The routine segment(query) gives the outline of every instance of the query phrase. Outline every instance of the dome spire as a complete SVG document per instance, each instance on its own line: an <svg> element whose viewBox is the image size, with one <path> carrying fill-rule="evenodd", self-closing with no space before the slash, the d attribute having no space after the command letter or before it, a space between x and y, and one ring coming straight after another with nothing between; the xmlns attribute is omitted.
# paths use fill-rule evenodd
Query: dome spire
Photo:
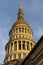
<svg viewBox="0 0 43 65"><path fill-rule="evenodd" d="M22 5L20 3L20 9L22 9Z"/></svg>
<svg viewBox="0 0 43 65"><path fill-rule="evenodd" d="M18 19L24 18L23 17L24 14L22 10L22 5L20 4L18 15Z"/></svg>

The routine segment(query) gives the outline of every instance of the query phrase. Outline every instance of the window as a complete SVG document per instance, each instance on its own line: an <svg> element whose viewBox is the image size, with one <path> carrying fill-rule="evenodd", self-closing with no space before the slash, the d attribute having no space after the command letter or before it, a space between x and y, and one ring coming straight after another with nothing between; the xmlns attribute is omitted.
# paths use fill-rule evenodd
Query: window
<svg viewBox="0 0 43 65"><path fill-rule="evenodd" d="M19 32L21 32L21 28L19 28Z"/></svg>
<svg viewBox="0 0 43 65"><path fill-rule="evenodd" d="M26 38L26 35L24 35L24 38Z"/></svg>
<svg viewBox="0 0 43 65"><path fill-rule="evenodd" d="M26 27L25 29L25 33L27 33Z"/></svg>
<svg viewBox="0 0 43 65"><path fill-rule="evenodd" d="M25 41L23 41L23 49L25 49Z"/></svg>
<svg viewBox="0 0 43 65"><path fill-rule="evenodd" d="M29 50L29 42L27 42L27 50Z"/></svg>
<svg viewBox="0 0 43 65"><path fill-rule="evenodd" d="M21 44L21 41L19 41L17 42Z"/></svg>
<svg viewBox="0 0 43 65"><path fill-rule="evenodd" d="M25 44L25 41L22 42Z"/></svg>
<svg viewBox="0 0 43 65"><path fill-rule="evenodd" d="M29 30L28 28L28 32L29 34Z"/></svg>
<svg viewBox="0 0 43 65"><path fill-rule="evenodd" d="M24 39L24 34L23 37Z"/></svg>
<svg viewBox="0 0 43 65"><path fill-rule="evenodd" d="M17 42L19 43L19 50L21 50L21 41Z"/></svg>
<svg viewBox="0 0 43 65"><path fill-rule="evenodd" d="M19 48L21 51L21 44L19 44Z"/></svg>
<svg viewBox="0 0 43 65"><path fill-rule="evenodd" d="M18 58L21 59L21 54L18 54Z"/></svg>
<svg viewBox="0 0 43 65"><path fill-rule="evenodd" d="M18 33L18 28L16 28L16 33Z"/></svg>
<svg viewBox="0 0 43 65"><path fill-rule="evenodd" d="M14 28L14 32L15 34L15 30Z"/></svg>
<svg viewBox="0 0 43 65"><path fill-rule="evenodd" d="M32 48L32 42L31 44L31 50Z"/></svg>
<svg viewBox="0 0 43 65"><path fill-rule="evenodd" d="M21 38L21 35L19 35L19 38Z"/></svg>
<svg viewBox="0 0 43 65"><path fill-rule="evenodd" d="M16 59L16 54L14 54L14 59Z"/></svg>
<svg viewBox="0 0 43 65"><path fill-rule="evenodd" d="M22 32L24 32L24 28L22 28Z"/></svg>
<svg viewBox="0 0 43 65"><path fill-rule="evenodd" d="M23 43L23 49L25 49L25 45Z"/></svg>
<svg viewBox="0 0 43 65"><path fill-rule="evenodd" d="M14 45L14 49L16 52L17 48L17 42L15 42Z"/></svg>
<svg viewBox="0 0 43 65"><path fill-rule="evenodd" d="M11 52L13 49L13 43L11 43Z"/></svg>

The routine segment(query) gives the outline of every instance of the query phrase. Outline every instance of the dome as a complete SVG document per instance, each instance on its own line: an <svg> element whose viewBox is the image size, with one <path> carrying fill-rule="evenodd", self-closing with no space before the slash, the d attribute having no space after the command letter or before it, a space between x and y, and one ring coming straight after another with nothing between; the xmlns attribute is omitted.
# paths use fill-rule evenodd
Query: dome
<svg viewBox="0 0 43 65"><path fill-rule="evenodd" d="M33 39L33 34L31 29L27 22L25 21L23 16L24 14L22 10L22 7L20 6L18 14L18 19L17 20L13 25L9 33L9 40L5 47L6 53L6 55L4 63L6 63L10 61L17 60L22 60L29 54L33 47L34 47L35 43Z"/></svg>
<svg viewBox="0 0 43 65"><path fill-rule="evenodd" d="M24 19L24 14L22 10L22 7L20 6L18 14L18 18L16 22L14 23L11 30L10 29L10 33L16 26L28 27L31 31L32 33L32 30L29 25Z"/></svg>
<svg viewBox="0 0 43 65"><path fill-rule="evenodd" d="M18 25L24 25L30 28L30 27L24 19L20 19L16 21L13 26L14 27Z"/></svg>

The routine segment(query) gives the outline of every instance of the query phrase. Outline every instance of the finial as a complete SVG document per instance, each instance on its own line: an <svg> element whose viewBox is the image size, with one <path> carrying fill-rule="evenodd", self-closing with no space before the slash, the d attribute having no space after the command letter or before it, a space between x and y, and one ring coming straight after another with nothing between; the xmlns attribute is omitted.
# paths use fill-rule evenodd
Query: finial
<svg viewBox="0 0 43 65"><path fill-rule="evenodd" d="M20 9L22 9L22 0L19 0Z"/></svg>
<svg viewBox="0 0 43 65"><path fill-rule="evenodd" d="M22 5L20 4L18 15L18 19L23 19L23 16L24 14L22 10Z"/></svg>
<svg viewBox="0 0 43 65"><path fill-rule="evenodd" d="M22 5L20 3L20 9L22 9Z"/></svg>

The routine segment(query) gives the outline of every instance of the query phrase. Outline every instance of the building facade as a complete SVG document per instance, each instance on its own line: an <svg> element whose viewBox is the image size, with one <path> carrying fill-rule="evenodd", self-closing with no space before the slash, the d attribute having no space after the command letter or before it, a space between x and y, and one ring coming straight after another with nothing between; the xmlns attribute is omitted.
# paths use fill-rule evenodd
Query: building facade
<svg viewBox="0 0 43 65"><path fill-rule="evenodd" d="M18 14L18 16L17 20L13 25L9 33L9 36L10 38L8 42L5 47L6 55L4 60L4 64L6 65L13 64L15 65L20 64L21 60L22 60L29 54L33 47L34 47L35 43L33 39L33 33L29 25L24 19L24 14L22 10L22 6L20 6Z"/></svg>
<svg viewBox="0 0 43 65"><path fill-rule="evenodd" d="M37 43L30 53L29 55L28 53L28 55L23 61L21 64L22 65L43 65L43 35L41 38Z"/></svg>

